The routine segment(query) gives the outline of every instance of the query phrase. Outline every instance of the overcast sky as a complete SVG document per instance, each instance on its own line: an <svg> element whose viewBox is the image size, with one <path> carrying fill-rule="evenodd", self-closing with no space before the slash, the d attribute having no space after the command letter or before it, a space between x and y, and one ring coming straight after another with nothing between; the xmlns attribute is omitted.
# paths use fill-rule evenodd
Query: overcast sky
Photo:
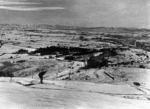
<svg viewBox="0 0 150 109"><path fill-rule="evenodd" d="M83 26L97 26L122 27L129 27L150 28L150 0L0 0L0 23L9 23L30 24L53 24Z"/></svg>

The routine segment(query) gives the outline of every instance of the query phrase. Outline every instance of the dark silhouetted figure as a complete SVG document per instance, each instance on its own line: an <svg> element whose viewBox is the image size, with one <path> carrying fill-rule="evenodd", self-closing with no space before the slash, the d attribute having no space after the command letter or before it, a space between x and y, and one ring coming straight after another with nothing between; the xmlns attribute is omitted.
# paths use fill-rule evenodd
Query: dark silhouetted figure
<svg viewBox="0 0 150 109"><path fill-rule="evenodd" d="M48 71L43 71L38 74L38 75L40 79L40 83L43 84L43 78L44 74Z"/></svg>

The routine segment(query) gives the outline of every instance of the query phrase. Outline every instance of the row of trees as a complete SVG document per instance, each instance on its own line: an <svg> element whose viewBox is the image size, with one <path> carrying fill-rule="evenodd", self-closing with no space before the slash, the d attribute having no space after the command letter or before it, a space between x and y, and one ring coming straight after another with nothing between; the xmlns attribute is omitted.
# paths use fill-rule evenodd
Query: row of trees
<svg viewBox="0 0 150 109"><path fill-rule="evenodd" d="M68 55L72 54L75 55L84 55L96 52L99 50L91 49L84 48L74 47L68 47L54 46L50 46L52 47L40 48L37 49L30 54L32 54L41 53L39 54L43 55L57 54L58 53L64 55Z"/></svg>

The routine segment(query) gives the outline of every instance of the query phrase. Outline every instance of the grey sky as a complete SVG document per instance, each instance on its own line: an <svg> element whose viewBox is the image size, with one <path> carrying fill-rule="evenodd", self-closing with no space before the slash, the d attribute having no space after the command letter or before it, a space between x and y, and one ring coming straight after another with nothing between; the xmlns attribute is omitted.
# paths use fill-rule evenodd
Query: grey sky
<svg viewBox="0 0 150 109"><path fill-rule="evenodd" d="M0 23L9 23L30 24L57 24L81 26L108 26L135 27L150 28L150 0L0 0Z"/></svg>

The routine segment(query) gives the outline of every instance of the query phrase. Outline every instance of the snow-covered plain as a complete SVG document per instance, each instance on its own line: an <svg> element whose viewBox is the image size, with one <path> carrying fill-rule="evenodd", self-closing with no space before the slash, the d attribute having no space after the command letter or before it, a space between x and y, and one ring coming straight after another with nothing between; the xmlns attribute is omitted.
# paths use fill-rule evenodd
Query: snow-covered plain
<svg viewBox="0 0 150 109"><path fill-rule="evenodd" d="M41 56L38 54L33 55L25 54L16 54L16 52L21 49L28 50L28 52L34 51L37 48L52 46L58 46L75 47L98 48L107 48L118 47L120 43L103 42L102 38L103 39L111 39L113 42L114 37L106 35L102 32L98 31L90 35L85 35L85 40L84 41L80 39L80 33L81 31L72 31L73 34L70 34L72 30L65 30L34 28L25 27L20 26L15 30L10 25L10 29L2 30L0 32L5 33L5 35L1 36L0 43L0 74L11 73L13 73L15 77L10 82L10 78L4 77L6 78L0 77L0 109L67 109L149 109L150 105L150 72L149 68L150 58L150 52L145 51L141 49L128 49L121 51L117 51L118 55L108 59L114 64L121 63L125 63L125 65L115 66L109 66L108 68L96 69L98 68L83 69L81 68L85 66L86 62L78 62L78 61L68 62L64 60L64 56L56 58L56 54L50 55ZM38 74L42 68L46 69L47 71L44 78L44 84L39 84ZM71 72L71 80L67 79L69 74ZM126 44L126 37L122 33L118 33L123 35ZM41 32L37 31L31 31L35 29L41 30ZM141 64L145 68L139 68ZM23 31L28 28L30 31ZM85 33L90 33L89 29ZM98 57L99 53L94 54ZM3 28L8 28L4 26ZM20 78L25 77L27 78Z"/></svg>
<svg viewBox="0 0 150 109"><path fill-rule="evenodd" d="M85 82L59 81L55 81L45 80L43 85L42 83L42 85L38 83L40 81L36 80L27 78L13 78L12 82L9 82L10 78L0 78L0 108L3 109L117 109L149 109L150 103L150 101L146 99L142 99L142 96L144 96L144 93L140 91L135 88L128 85L121 85L101 84L89 83Z"/></svg>

